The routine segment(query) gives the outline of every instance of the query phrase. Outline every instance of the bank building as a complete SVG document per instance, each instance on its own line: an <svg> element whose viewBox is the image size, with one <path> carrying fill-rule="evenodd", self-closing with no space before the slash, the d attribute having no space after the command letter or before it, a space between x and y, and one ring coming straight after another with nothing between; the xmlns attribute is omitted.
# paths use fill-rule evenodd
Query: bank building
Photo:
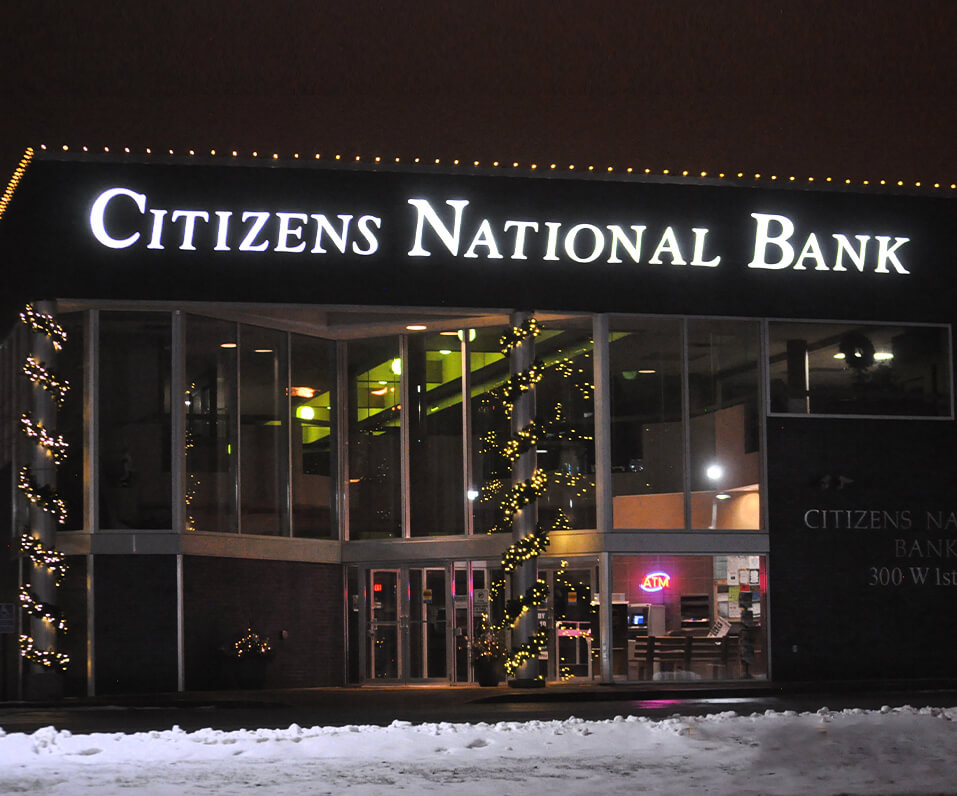
<svg viewBox="0 0 957 796"><path fill-rule="evenodd" d="M107 152L29 148L0 200L0 254L5 282L0 355L1 609L3 694L8 698L54 692L77 695L226 688L477 683L493 662L493 681L528 686L561 682L938 681L952 677L957 629L957 518L952 325L955 315L955 186L817 176L671 173L634 168L231 153Z"/></svg>

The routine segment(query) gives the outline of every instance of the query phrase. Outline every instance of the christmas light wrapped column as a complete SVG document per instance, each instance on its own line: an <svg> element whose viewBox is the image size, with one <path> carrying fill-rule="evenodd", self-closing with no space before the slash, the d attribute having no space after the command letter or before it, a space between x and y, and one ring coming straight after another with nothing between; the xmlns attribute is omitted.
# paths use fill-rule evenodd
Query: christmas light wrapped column
<svg viewBox="0 0 957 796"><path fill-rule="evenodd" d="M27 526L21 533L20 546L25 559L20 590L20 605L29 614L29 633L20 634L22 656L35 666L30 673L34 682L40 672L66 668L70 658L57 650L57 633L66 631L67 623L56 605L56 590L66 570L64 557L55 551L56 530L66 519L65 505L55 490L57 465L65 458L67 446L62 437L55 434L57 412L69 388L65 381L58 379L51 366L57 352L66 340L66 334L43 305L33 308L28 304L20 318L30 331L22 373L32 384L30 410L20 415L21 429L29 440L29 452L19 472L18 485L27 502ZM35 696L50 689L31 684L30 693Z"/></svg>
<svg viewBox="0 0 957 796"><path fill-rule="evenodd" d="M511 377L526 388L517 391L510 421L510 429L513 441L520 439L523 432L527 432L534 420L536 413L534 381L528 378L535 363L535 335L527 332L514 336L510 359ZM538 579L537 555L533 555L516 564L511 574L511 599L526 601L526 596L535 586ZM537 521L537 501L533 498L519 507L514 516L512 529L513 543L517 544L536 535ZM512 493L516 494L524 485L535 483L538 475L536 468L536 445L531 445L519 455L512 468ZM526 604L512 629L512 649L528 647L538 629L538 613L535 605ZM545 684L537 675L537 654L533 654L512 671L512 684L518 687ZM527 330L534 321L529 314L517 313L512 318L513 329Z"/></svg>

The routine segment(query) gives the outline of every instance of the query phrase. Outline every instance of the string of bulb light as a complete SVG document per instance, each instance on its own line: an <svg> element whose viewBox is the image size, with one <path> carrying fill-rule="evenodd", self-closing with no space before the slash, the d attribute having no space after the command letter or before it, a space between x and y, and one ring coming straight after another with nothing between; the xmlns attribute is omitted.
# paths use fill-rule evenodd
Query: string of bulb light
<svg viewBox="0 0 957 796"><path fill-rule="evenodd" d="M336 154L330 156L319 153L304 155L298 152L286 156L276 152L268 154L254 150L249 155L253 160L264 158L275 161L300 160L332 160L336 162L363 162L379 164L387 162L421 165L450 165L460 167L526 169L532 171L583 171L591 173L619 174L725 180L729 179L797 183L820 183L907 188L925 188L957 190L957 182L948 183L939 181L929 182L924 180L906 181L902 179L880 179L825 176L806 176L769 174L760 172L680 169L658 169L610 165L606 166L567 164L493 160L485 162L458 158L446 159L396 156L392 157ZM169 156L247 158L238 150L219 150L211 147L206 156L206 150L186 149L179 152L171 148L161 151L146 146L141 152L147 155L165 154ZM83 145L77 150L87 153L100 151ZM137 154L129 147L124 147L120 150L125 154ZM65 144L59 148L64 152L75 151ZM101 150L108 155L113 150L105 145ZM40 149L46 151L51 149L41 143Z"/></svg>

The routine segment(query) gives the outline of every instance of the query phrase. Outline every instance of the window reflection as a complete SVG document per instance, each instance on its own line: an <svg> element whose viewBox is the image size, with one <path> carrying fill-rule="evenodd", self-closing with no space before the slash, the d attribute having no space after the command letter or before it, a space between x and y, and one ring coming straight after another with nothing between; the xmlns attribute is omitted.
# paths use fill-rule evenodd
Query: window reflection
<svg viewBox="0 0 957 796"><path fill-rule="evenodd" d="M57 320L67 333L67 342L57 356L56 369L72 386L57 416L57 433L63 436L69 445L67 458L57 469L57 490L67 503L67 520L62 530L76 530L84 528L83 451L84 446L83 433L84 403L85 327L86 312L58 313Z"/></svg>
<svg viewBox="0 0 957 796"><path fill-rule="evenodd" d="M286 412L287 406L286 391L287 371L284 333L243 324L240 328L240 477L241 529L243 533L277 535L284 533L283 517L286 505L285 480L287 453Z"/></svg>
<svg viewBox="0 0 957 796"><path fill-rule="evenodd" d="M185 500L187 530L234 532L238 530L237 496L236 492L238 456L236 432L238 324L193 316L186 316L186 464L187 476Z"/></svg>
<svg viewBox="0 0 957 796"><path fill-rule="evenodd" d="M402 525L401 500L401 364L398 335L376 339L352 341L348 343L349 408L349 514L350 539L400 537Z"/></svg>
<svg viewBox="0 0 957 796"><path fill-rule="evenodd" d="M509 439L510 427L501 396L495 391L509 379L509 362L500 350L501 328L464 329L463 336L468 338L471 395L470 404L472 459L472 482L469 493L469 502L473 515L473 528L475 533L488 533L496 526L499 493L491 487L508 481L509 473L505 460L494 454L495 449Z"/></svg>
<svg viewBox="0 0 957 796"><path fill-rule="evenodd" d="M942 327L916 326L889 326L854 324L771 322L769 326L769 356L770 408L772 412L792 414L950 416L950 356L947 330Z"/></svg>
<svg viewBox="0 0 957 796"><path fill-rule="evenodd" d="M614 323L609 336L609 365L610 375L612 484L615 528L681 528L685 527L683 464L684 453L682 417L682 355L681 322L676 320L622 320Z"/></svg>
<svg viewBox="0 0 957 796"><path fill-rule="evenodd" d="M691 506L691 524L693 528L726 529L756 529L760 527L760 460L758 356L758 325L754 322L711 320L690 320L688 324L688 364Z"/></svg>
<svg viewBox="0 0 957 796"><path fill-rule="evenodd" d="M102 527L112 529L142 529L171 528L170 420L171 321L168 313L101 312L100 317L99 407L100 451L100 522Z"/></svg>
<svg viewBox="0 0 957 796"><path fill-rule="evenodd" d="M543 378L536 388L537 419L549 429L537 446L537 467L549 474L548 490L538 501L539 522L550 528L586 529L595 527L595 490L593 368L591 325L589 321L562 320L543 321L545 329L536 340L535 349L536 358L545 366Z"/></svg>
<svg viewBox="0 0 957 796"><path fill-rule="evenodd" d="M291 335L291 384L290 389L292 433L292 505L293 535L300 537L329 538L337 537L334 514L335 393L335 344L329 341L296 335Z"/></svg>
<svg viewBox="0 0 957 796"><path fill-rule="evenodd" d="M457 332L448 334L421 335L409 337L409 385L411 410L408 414L410 447L411 536L421 536L464 533L465 503L462 427L462 351Z"/></svg>

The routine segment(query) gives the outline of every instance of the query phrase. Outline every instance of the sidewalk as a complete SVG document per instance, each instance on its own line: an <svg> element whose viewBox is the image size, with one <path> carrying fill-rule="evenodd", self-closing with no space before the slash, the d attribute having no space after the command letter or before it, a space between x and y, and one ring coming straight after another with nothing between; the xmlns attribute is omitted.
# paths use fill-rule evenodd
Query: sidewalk
<svg viewBox="0 0 957 796"><path fill-rule="evenodd" d="M30 732L48 725L77 732L127 732L167 728L177 725L188 731L208 727L223 729L327 725L388 725L397 720L415 723L527 721L568 718L603 719L632 714L660 718L675 714L696 715L731 710L743 714L773 710L813 711L825 706L834 710L853 707L877 709L884 705L957 707L957 681L798 683L752 682L730 683L555 684L539 689L487 688L460 686L379 686L117 695L69 698L54 702L0 702L0 728L7 732Z"/></svg>

